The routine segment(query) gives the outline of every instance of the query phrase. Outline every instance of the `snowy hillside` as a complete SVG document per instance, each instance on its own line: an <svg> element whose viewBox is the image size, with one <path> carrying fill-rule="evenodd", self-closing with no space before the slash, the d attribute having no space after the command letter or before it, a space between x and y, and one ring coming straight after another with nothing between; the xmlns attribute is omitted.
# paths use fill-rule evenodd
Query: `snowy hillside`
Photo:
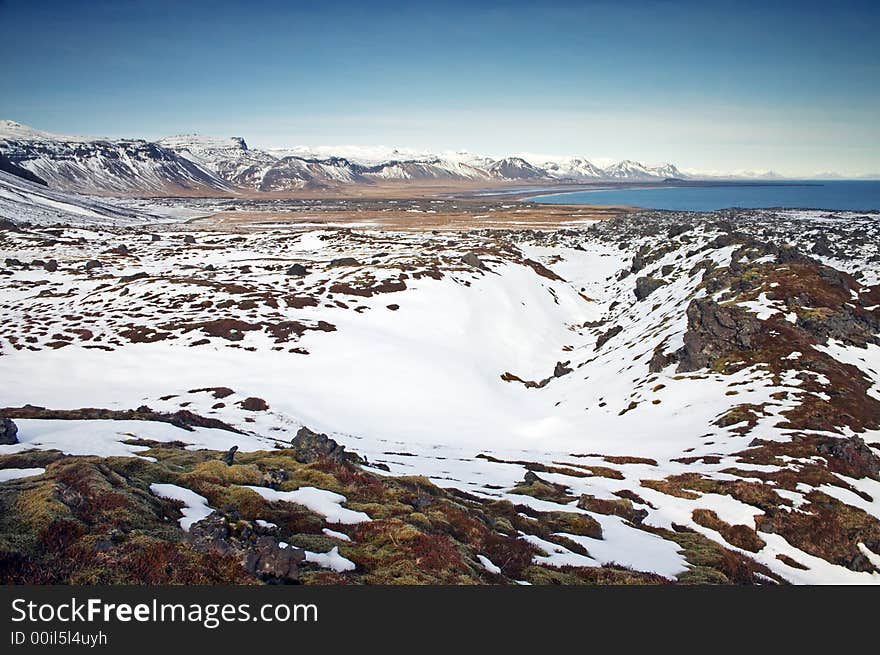
<svg viewBox="0 0 880 655"><path fill-rule="evenodd" d="M229 192L232 188L230 183L174 151L153 143L141 140L88 140L36 131L11 121L1 121L0 126L0 152L14 164L28 170L46 182L54 189L96 194L176 194L188 192Z"/></svg>
<svg viewBox="0 0 880 655"><path fill-rule="evenodd" d="M57 223L83 225L120 225L143 224L149 222L162 222L168 218L151 213L119 207L94 198L51 190L44 186L0 170L0 219L46 225Z"/></svg>

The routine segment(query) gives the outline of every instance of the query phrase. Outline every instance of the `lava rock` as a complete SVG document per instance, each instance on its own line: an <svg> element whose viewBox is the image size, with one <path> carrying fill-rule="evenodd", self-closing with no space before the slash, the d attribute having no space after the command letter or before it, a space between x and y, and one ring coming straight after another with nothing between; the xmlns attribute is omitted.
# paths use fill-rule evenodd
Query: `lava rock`
<svg viewBox="0 0 880 655"><path fill-rule="evenodd" d="M304 463L310 463L322 458L327 458L342 463L361 464L362 460L359 455L345 451L345 447L339 444L327 435L315 432L306 427L301 427L291 443L291 447L297 460Z"/></svg>
<svg viewBox="0 0 880 655"><path fill-rule="evenodd" d="M618 325L616 325L599 335L596 342L595 347L596 350L600 349L606 342L618 334L622 332L623 328Z"/></svg>
<svg viewBox="0 0 880 655"><path fill-rule="evenodd" d="M308 274L308 270L303 264L296 263L286 270L286 275L289 276L300 277L304 276Z"/></svg>
<svg viewBox="0 0 880 655"><path fill-rule="evenodd" d="M350 257L344 257L331 260L329 266L331 267L354 266L358 266L359 264L358 260L354 258Z"/></svg>
<svg viewBox="0 0 880 655"><path fill-rule="evenodd" d="M478 256L474 253L468 253L462 257L462 262L467 265L477 269L486 270L486 266Z"/></svg>
<svg viewBox="0 0 880 655"><path fill-rule="evenodd" d="M830 438L816 447L819 454L829 459L829 468L847 476L859 479L867 477L876 480L880 480L880 460L860 436L855 435L848 438L842 439Z"/></svg>
<svg viewBox="0 0 880 655"><path fill-rule="evenodd" d="M637 278L636 282L635 293L637 300L641 301L645 299L660 287L665 285L667 283L660 279L645 276Z"/></svg>
<svg viewBox="0 0 880 655"><path fill-rule="evenodd" d="M688 329L684 336L684 346L675 353L679 363L676 372L691 372L706 367L717 358L733 352L751 350L756 346L763 327L762 322L746 310L733 306L722 306L708 298L699 298L691 301L687 309Z"/></svg>
<svg viewBox="0 0 880 655"><path fill-rule="evenodd" d="M261 398L255 397L248 397L238 403L237 404L243 409L247 411L265 411L269 409L269 406L267 402Z"/></svg>
<svg viewBox="0 0 880 655"><path fill-rule="evenodd" d="M222 459L227 466L231 466L234 464L234 460L235 454L238 449L238 445L234 445L224 454Z"/></svg>
<svg viewBox="0 0 880 655"><path fill-rule="evenodd" d="M0 417L0 445L11 445L19 443L17 436L18 430L17 425L10 419Z"/></svg>

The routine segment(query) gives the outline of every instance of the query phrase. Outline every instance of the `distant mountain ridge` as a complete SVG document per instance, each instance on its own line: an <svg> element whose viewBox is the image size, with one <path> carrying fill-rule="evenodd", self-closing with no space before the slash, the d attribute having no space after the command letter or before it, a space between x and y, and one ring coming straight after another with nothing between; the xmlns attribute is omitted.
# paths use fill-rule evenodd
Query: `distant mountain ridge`
<svg viewBox="0 0 880 655"><path fill-rule="evenodd" d="M518 183L571 183L601 181L655 181L688 177L672 164L650 166L628 159L603 168L583 158L574 157L542 162L530 161L521 156L485 157L460 152L435 154L396 149L387 153L375 152L359 161L327 151L299 146L286 150L250 149L242 137L217 138L198 135L178 135L151 141L140 139L105 139L63 135L37 130L10 120L0 120L0 153L15 170L26 171L52 188L94 194L145 194L265 192L287 192L344 187L351 185L408 184L436 185L461 183L495 185Z"/></svg>

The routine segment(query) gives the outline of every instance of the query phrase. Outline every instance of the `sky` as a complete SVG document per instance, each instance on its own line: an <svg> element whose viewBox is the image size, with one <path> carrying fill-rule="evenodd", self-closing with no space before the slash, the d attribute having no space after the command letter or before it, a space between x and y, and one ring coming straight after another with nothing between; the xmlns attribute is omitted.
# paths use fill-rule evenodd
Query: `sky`
<svg viewBox="0 0 880 655"><path fill-rule="evenodd" d="M614 1L586 2L384 2L380 0L352 2L109 0L76 1L0 0L0 116L44 130L85 135L153 138L182 133L243 136L251 146L334 145L389 145L431 150L466 150L483 154L537 153L674 163L684 170L706 172L773 171L793 177L833 171L847 177L880 173L880 50L875 43L880 23L880 1L808 2Z"/></svg>

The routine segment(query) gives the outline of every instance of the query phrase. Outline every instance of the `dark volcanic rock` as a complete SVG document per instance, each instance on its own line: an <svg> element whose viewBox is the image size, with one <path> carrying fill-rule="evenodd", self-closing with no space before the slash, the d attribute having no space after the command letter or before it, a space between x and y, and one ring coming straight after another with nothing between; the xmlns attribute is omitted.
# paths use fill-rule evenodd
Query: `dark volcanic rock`
<svg viewBox="0 0 880 655"><path fill-rule="evenodd" d="M634 257L630 270L632 273L636 273L640 271L649 263L648 256L650 249L647 245L644 245L639 248Z"/></svg>
<svg viewBox="0 0 880 655"><path fill-rule="evenodd" d="M468 253L462 257L462 262L469 266L483 270L487 269L485 265L482 261L475 253Z"/></svg>
<svg viewBox="0 0 880 655"><path fill-rule="evenodd" d="M868 477L880 481L880 460L867 445L861 437L857 436L843 439L830 438L816 447L819 454L829 459L829 468L834 471L858 479Z"/></svg>
<svg viewBox="0 0 880 655"><path fill-rule="evenodd" d="M838 340L848 345L863 347L867 344L877 342L877 335L880 331L880 320L871 313L860 308L853 308L847 305L843 305L836 311L804 313L799 314L797 320L797 326L809 333L821 343L825 343L830 338Z"/></svg>
<svg viewBox="0 0 880 655"><path fill-rule="evenodd" d="M222 515L216 513L192 525L187 538L191 546L198 551L237 557L247 571L269 582L293 583L298 580L299 564L305 560L304 550L292 547L282 548L274 538L247 527L233 526Z"/></svg>
<svg viewBox="0 0 880 655"><path fill-rule="evenodd" d="M677 357L675 353L668 353L664 352L662 344L655 348L651 359L649 362L649 371L653 373L658 373L671 364L677 361Z"/></svg>
<svg viewBox="0 0 880 655"><path fill-rule="evenodd" d="M344 257L331 260L329 267L354 266L358 266L359 264L358 260L354 258L350 257Z"/></svg>
<svg viewBox="0 0 880 655"><path fill-rule="evenodd" d="M91 270L97 268L99 268L103 266L102 262L93 259L86 262L85 266L85 270Z"/></svg>
<svg viewBox="0 0 880 655"><path fill-rule="evenodd" d="M268 403L263 399L256 397L249 397L237 403L242 409L249 411L265 411L269 409Z"/></svg>
<svg viewBox="0 0 880 655"><path fill-rule="evenodd" d="M238 449L238 445L233 445L223 456L223 460L228 466L232 466L234 464L234 460L235 454Z"/></svg>
<svg viewBox="0 0 880 655"><path fill-rule="evenodd" d="M304 463L310 463L322 458L328 458L341 463L359 464L363 461L356 453L346 452L344 447L331 438L324 434L314 432L306 427L301 427L291 443L291 447L297 460Z"/></svg>
<svg viewBox="0 0 880 655"><path fill-rule="evenodd" d="M573 369L568 366L570 364L570 360L565 362L557 362L554 368L553 377L558 378L571 373Z"/></svg>
<svg viewBox="0 0 880 655"><path fill-rule="evenodd" d="M636 279L635 295L639 301L643 300L660 287L665 285L667 283L660 279L648 277L640 277Z"/></svg>
<svg viewBox="0 0 880 655"><path fill-rule="evenodd" d="M18 429L15 423L10 419L0 417L0 445L10 445L18 443L17 433Z"/></svg>
<svg viewBox="0 0 880 655"><path fill-rule="evenodd" d="M308 274L308 270L303 264L296 263L291 266L286 272L286 276L291 276L300 277L304 276Z"/></svg>
<svg viewBox="0 0 880 655"><path fill-rule="evenodd" d="M623 328L618 325L616 325L599 335L596 342L595 347L596 350L600 349L606 342L618 334L622 332Z"/></svg>
<svg viewBox="0 0 880 655"><path fill-rule="evenodd" d="M708 366L717 358L736 351L744 351L754 348L762 328L762 322L745 310L734 306L722 306L715 302L706 298L699 298L691 301L687 309L688 329L684 336L684 345L676 354L679 364L677 372L691 372Z"/></svg>

